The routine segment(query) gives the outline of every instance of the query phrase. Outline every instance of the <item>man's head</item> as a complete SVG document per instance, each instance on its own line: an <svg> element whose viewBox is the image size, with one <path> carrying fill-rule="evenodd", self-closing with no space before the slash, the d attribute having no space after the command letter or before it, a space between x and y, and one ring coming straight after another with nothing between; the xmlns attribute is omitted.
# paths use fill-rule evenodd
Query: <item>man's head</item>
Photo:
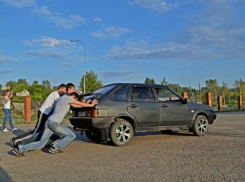
<svg viewBox="0 0 245 182"><path fill-rule="evenodd" d="M66 90L67 94L69 94L75 91L75 85L71 83L68 83L66 86Z"/></svg>
<svg viewBox="0 0 245 182"><path fill-rule="evenodd" d="M74 97L72 98L76 99L78 98L78 94L76 92L72 92L68 94L70 95L68 96Z"/></svg>
<svg viewBox="0 0 245 182"><path fill-rule="evenodd" d="M11 94L10 90L6 90L6 91L5 95L9 97Z"/></svg>
<svg viewBox="0 0 245 182"><path fill-rule="evenodd" d="M65 84L61 84L58 88L58 90L57 91L60 96L64 95L66 92L66 85Z"/></svg>

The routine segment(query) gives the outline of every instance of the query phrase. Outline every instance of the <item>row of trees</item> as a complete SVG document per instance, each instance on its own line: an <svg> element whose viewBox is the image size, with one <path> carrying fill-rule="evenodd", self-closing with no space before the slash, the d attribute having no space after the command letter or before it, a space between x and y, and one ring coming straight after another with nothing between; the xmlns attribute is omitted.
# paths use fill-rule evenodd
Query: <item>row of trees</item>
<svg viewBox="0 0 245 182"><path fill-rule="evenodd" d="M48 80L43 80L40 84L37 80L32 83L28 83L26 79L18 79L18 81L8 81L5 85L7 88L15 93L19 93L23 91L24 90L28 90L31 96L33 101L44 101L50 92L57 90L58 86L53 86L52 88L50 81ZM94 71L88 71L90 72L86 72L85 79L86 85L86 92L92 92L103 86L102 82L98 79L98 75L93 72ZM13 97L12 101L15 102L23 102L23 98L19 97ZM82 78L78 87L78 91L79 90L83 91L83 80L84 78ZM1 91L3 87L0 83L0 89Z"/></svg>
<svg viewBox="0 0 245 182"><path fill-rule="evenodd" d="M235 80L231 88L226 82L218 83L217 79L210 79L205 81L206 86L204 87L200 87L200 85L198 90L197 90L189 86L190 87L182 87L178 84L168 83L165 77L164 77L162 81L159 84L168 86L180 94L184 92L187 92L189 97L193 94L194 94L201 99L204 104L206 101L206 93L208 92L212 92L213 102L213 106L217 105L217 99L216 99L218 95L221 95L223 99L223 104L229 107L237 106L238 98L239 95L242 95L243 98L245 98L245 81L241 79ZM149 84L156 84L154 78L152 78L146 77L146 78L144 83Z"/></svg>
<svg viewBox="0 0 245 182"><path fill-rule="evenodd" d="M218 83L217 79L210 79L205 81L206 87L199 87L197 90L191 86L187 87L183 87L179 84L173 83L168 83L165 76L160 83L156 83L153 78L146 77L145 82L143 83L150 84L159 84L168 86L180 94L186 91L190 97L193 94L195 94L197 98L201 98L204 104L206 100L206 92L212 92L213 100L213 106L217 105L217 98L218 94L223 96L223 104L229 106L237 106L237 99L240 94L245 98L245 82L241 79L235 80L234 84L230 87L226 82ZM18 81L9 81L4 85L15 93L21 92L25 89L29 91L33 101L44 101L48 94L53 91L56 90L58 86L51 86L50 80L43 80L40 84L37 80L30 84L25 79L18 79ZM87 93L92 92L98 89L103 86L102 81L98 79L98 75L92 71L88 71L85 76L86 88L85 88ZM82 92L84 87L83 82L84 77L83 76L77 88ZM16 97L12 100L16 102L23 102L23 98ZM2 89L2 85L0 83L0 89Z"/></svg>

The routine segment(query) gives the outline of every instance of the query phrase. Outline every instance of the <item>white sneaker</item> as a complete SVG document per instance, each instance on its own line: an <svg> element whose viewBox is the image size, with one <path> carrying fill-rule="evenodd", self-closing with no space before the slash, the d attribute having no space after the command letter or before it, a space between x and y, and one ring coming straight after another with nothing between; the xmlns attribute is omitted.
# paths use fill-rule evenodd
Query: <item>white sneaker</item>
<svg viewBox="0 0 245 182"><path fill-rule="evenodd" d="M2 131L4 132L8 132L9 130L6 129L6 128Z"/></svg>
<svg viewBox="0 0 245 182"><path fill-rule="evenodd" d="M13 128L12 131L14 131L18 130L18 128Z"/></svg>

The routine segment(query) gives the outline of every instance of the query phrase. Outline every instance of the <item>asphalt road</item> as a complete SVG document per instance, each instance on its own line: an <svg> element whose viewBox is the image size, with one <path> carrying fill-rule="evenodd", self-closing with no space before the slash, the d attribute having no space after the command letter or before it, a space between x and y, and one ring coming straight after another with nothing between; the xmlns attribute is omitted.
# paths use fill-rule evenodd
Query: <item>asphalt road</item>
<svg viewBox="0 0 245 182"><path fill-rule="evenodd" d="M112 146L106 143L100 144L90 142L86 137L77 132L77 139L63 149L64 153L55 155L47 152L47 149L33 151L26 153L24 157L17 157L12 155L9 140L12 137L32 129L35 125L19 125L20 131L4 133L0 132L0 182L11 181L17 182L50 181L54 182L93 181L181 181L179 182L188 181L214 181L245 181L245 113L240 113L218 114L218 118L210 128L209 134L203 137L196 137L186 131L175 131L168 135L164 135L159 132L145 132L136 134L129 146L123 147L118 147Z"/></svg>

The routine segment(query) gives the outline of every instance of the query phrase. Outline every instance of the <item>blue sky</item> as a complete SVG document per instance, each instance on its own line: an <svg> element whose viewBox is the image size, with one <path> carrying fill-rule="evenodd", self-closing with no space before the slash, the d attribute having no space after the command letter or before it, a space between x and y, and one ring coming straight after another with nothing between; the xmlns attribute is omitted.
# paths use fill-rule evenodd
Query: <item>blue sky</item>
<svg viewBox="0 0 245 182"><path fill-rule="evenodd" d="M31 84L34 80L42 81L48 79L53 86L62 83L74 82L77 86L83 74L83 48L81 42L71 43L71 39L80 40L85 44L86 58L86 71L92 70L98 74L100 80L105 84L116 82L144 82L146 76L153 78L159 84L164 76L169 83L178 83L182 86L191 86L197 88L199 83L204 87L206 79L217 79L220 84L224 81L232 87L235 80L240 78L245 80L244 70L245 66L245 1L240 0L107 0L5 0L0 0L0 84L5 85L6 81L24 78Z"/></svg>

